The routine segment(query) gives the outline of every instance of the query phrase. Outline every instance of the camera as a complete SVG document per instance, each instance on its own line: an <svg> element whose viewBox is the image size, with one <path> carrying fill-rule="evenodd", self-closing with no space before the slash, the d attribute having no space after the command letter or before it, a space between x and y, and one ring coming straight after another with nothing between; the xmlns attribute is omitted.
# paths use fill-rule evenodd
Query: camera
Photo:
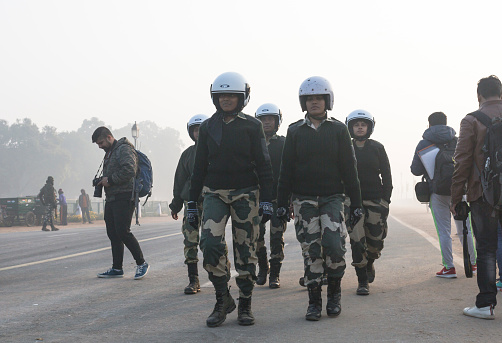
<svg viewBox="0 0 502 343"><path fill-rule="evenodd" d="M94 192L93 196L97 198L101 198L102 197L103 185L98 185L100 181L101 183L102 178L103 177L98 177L100 178L94 178L92 182L94 188Z"/></svg>

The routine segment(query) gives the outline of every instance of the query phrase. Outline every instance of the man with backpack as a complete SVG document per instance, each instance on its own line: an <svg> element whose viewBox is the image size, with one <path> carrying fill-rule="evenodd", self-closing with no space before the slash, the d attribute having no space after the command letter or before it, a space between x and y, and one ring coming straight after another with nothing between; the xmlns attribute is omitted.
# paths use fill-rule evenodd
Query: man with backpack
<svg viewBox="0 0 502 343"><path fill-rule="evenodd" d="M113 266L108 270L97 275L101 278L112 278L123 277L124 273L122 268L123 264L124 245L128 248L136 261L137 265L134 280L142 279L147 273L150 265L144 260L142 251L137 240L130 230L131 222L135 207L134 194L135 177L138 171L138 154L131 143L124 137L116 141L109 129L105 127L99 127L94 131L91 141L106 152L103 162L103 175L97 186L103 186L106 194L104 217L107 233L110 240L113 260Z"/></svg>
<svg viewBox="0 0 502 343"><path fill-rule="evenodd" d="M456 278L457 276L452 254L451 221L451 214L449 209L451 197L451 179L453 174L454 166L453 157L457 143L457 139L455 130L447 125L447 116L442 112L434 112L428 117L429 127L423 134L423 138L417 145L413 160L411 167L411 171L415 176L420 176L424 175L429 185L430 193L430 200L429 204L438 235L442 257L443 268L435 274L437 277L446 278ZM433 178L428 174L424 165L419 156L419 152L433 145L439 150L435 158ZM476 270L476 264L475 251L469 221L468 222L468 246L473 272ZM455 224L457 228L457 234L462 245L463 239L463 223L459 220L455 220Z"/></svg>
<svg viewBox="0 0 502 343"><path fill-rule="evenodd" d="M502 148L502 127L500 123L502 115L502 83L495 75L480 79L477 85L477 94L479 106L479 110L467 115L461 120L460 133L455 154L455 168L452 180L450 211L456 215L456 207L462 200L465 187L467 191L466 195L471 209L473 230L476 240L478 273L477 280L479 292L476 298L475 306L465 308L463 313L468 316L485 319L494 319L494 308L497 302L496 271L497 228L501 220L502 211L499 202L501 189L500 176L498 150ZM497 194L497 201L492 197L493 193Z"/></svg>

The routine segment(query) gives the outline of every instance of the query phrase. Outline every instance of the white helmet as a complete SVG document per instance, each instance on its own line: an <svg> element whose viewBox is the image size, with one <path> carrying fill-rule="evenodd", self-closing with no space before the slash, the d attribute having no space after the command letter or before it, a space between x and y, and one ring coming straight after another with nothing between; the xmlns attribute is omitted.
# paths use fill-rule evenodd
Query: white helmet
<svg viewBox="0 0 502 343"><path fill-rule="evenodd" d="M197 114L190 118L190 119L187 124L187 130L191 139L195 141L195 140L193 136L193 130L195 126L198 126L202 124L202 122L209 118L207 116L203 114Z"/></svg>
<svg viewBox="0 0 502 343"><path fill-rule="evenodd" d="M211 85L210 91L213 102L217 109L221 110L218 100L219 96L215 96L216 94L227 93L239 94L239 101L238 110L240 111L248 104L250 97L250 87L245 78L241 74L234 72L227 72L218 76Z"/></svg>
<svg viewBox="0 0 502 343"><path fill-rule="evenodd" d="M262 116L275 116L277 117L276 126L277 131L282 122L282 113L278 106L274 104L270 103L265 103L258 108L255 113L255 117L258 118Z"/></svg>
<svg viewBox="0 0 502 343"><path fill-rule="evenodd" d="M331 85L328 80L322 77L317 76L313 76L305 80L301 85L299 91L299 95L302 111L306 111L306 100L303 96L312 95L326 95L326 110L332 110L334 101L334 97L333 92Z"/></svg>
<svg viewBox="0 0 502 343"><path fill-rule="evenodd" d="M365 110L359 109L350 113L347 117L345 122L349 130L349 132L352 138L360 140L364 140L370 137L374 130L375 124L375 120L371 113ZM357 120L363 120L367 122L369 126L367 133L364 137L355 137L352 127Z"/></svg>

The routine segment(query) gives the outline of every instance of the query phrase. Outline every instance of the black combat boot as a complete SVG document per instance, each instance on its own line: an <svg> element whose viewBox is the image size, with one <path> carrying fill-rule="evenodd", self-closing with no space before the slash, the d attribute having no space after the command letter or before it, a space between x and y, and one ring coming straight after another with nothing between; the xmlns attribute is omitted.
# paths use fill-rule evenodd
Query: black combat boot
<svg viewBox="0 0 502 343"><path fill-rule="evenodd" d="M42 231L50 231L45 225L42 227Z"/></svg>
<svg viewBox="0 0 502 343"><path fill-rule="evenodd" d="M53 224L51 227L52 232L53 231L59 231L59 229L54 226Z"/></svg>
<svg viewBox="0 0 502 343"><path fill-rule="evenodd" d="M328 277L327 303L326 309L328 316L332 317L337 316L341 313L341 278L332 278Z"/></svg>
<svg viewBox="0 0 502 343"><path fill-rule="evenodd" d="M316 321L320 320L321 316L322 308L321 285L317 283L307 285L307 287L309 298L309 304L306 315L306 320L312 321Z"/></svg>
<svg viewBox="0 0 502 343"><path fill-rule="evenodd" d="M304 277L300 277L299 282L300 286L305 287L306 287Z"/></svg>
<svg viewBox="0 0 502 343"><path fill-rule="evenodd" d="M252 325L256 322L255 321L253 314L251 310L251 297L247 298L245 298L239 297L238 314L238 324L245 326Z"/></svg>
<svg viewBox="0 0 502 343"><path fill-rule="evenodd" d="M376 260L368 258L367 268L368 282L371 283L374 281L375 277L375 272L374 261Z"/></svg>
<svg viewBox="0 0 502 343"><path fill-rule="evenodd" d="M232 312L236 307L234 299L231 296L229 292L229 288L224 287L226 288L222 290L216 290L216 303L213 311L207 319L206 323L208 327L216 327L222 324L225 320L227 314Z"/></svg>
<svg viewBox="0 0 502 343"><path fill-rule="evenodd" d="M197 263L190 263L186 266L188 266L188 270L189 284L185 287L184 292L186 294L195 294L200 291L200 284L198 276L198 272Z"/></svg>
<svg viewBox="0 0 502 343"><path fill-rule="evenodd" d="M280 282L279 277L280 271L282 264L280 263L272 263L270 267L270 269L269 288L280 288Z"/></svg>
<svg viewBox="0 0 502 343"><path fill-rule="evenodd" d="M264 258L260 257L258 261L259 271L257 277L256 284L259 285L263 285L266 283L268 272L269 274L269 265L265 255L265 257Z"/></svg>
<svg viewBox="0 0 502 343"><path fill-rule="evenodd" d="M356 272L358 279L358 287L356 291L357 296L358 295L369 295L369 288L367 272L366 267L364 267L360 268L356 267Z"/></svg>

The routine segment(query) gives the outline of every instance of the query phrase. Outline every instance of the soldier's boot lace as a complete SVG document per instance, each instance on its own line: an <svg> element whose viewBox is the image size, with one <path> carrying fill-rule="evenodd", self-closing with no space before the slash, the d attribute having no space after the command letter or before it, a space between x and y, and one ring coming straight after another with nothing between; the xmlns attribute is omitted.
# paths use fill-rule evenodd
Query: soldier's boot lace
<svg viewBox="0 0 502 343"><path fill-rule="evenodd" d="M225 288L224 290L216 290L216 303L213 311L207 319L206 323L208 327L216 327L222 324L225 320L227 314L232 312L236 307L234 299L230 296L229 288Z"/></svg>
<svg viewBox="0 0 502 343"><path fill-rule="evenodd" d="M320 320L321 316L322 308L321 285L317 283L307 285L307 287L309 298L309 304L306 315L306 320L312 321L316 321Z"/></svg>
<svg viewBox="0 0 502 343"><path fill-rule="evenodd" d="M341 311L341 278L332 278L328 277L327 303L326 307L326 311L329 316L336 316L340 315Z"/></svg>
<svg viewBox="0 0 502 343"><path fill-rule="evenodd" d="M280 288L280 281L279 277L280 271L282 264L280 263L272 263L270 267L269 287L270 288L274 289L275 288Z"/></svg>
<svg viewBox="0 0 502 343"><path fill-rule="evenodd" d="M266 283L268 272L269 274L269 265L266 256L264 257L260 257L258 261L259 271L257 277L256 284L259 285L263 285Z"/></svg>
<svg viewBox="0 0 502 343"><path fill-rule="evenodd" d="M200 284L199 280L198 275L197 263L191 263L189 264L188 265L188 270L189 284L185 287L184 292L186 294L195 294L200 291Z"/></svg>
<svg viewBox="0 0 502 343"><path fill-rule="evenodd" d="M252 325L255 323L255 319L251 310L251 297L247 298L245 298L239 297L238 314L238 324L241 325L245 326Z"/></svg>

